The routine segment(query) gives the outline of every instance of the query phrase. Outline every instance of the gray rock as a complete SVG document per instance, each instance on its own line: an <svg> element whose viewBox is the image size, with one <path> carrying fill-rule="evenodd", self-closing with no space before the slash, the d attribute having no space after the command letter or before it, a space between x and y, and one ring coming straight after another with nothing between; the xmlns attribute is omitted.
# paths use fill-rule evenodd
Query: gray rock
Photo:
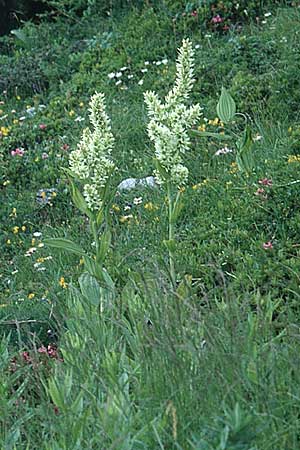
<svg viewBox="0 0 300 450"><path fill-rule="evenodd" d="M125 191L134 189L140 186L141 187L149 187L154 188L158 186L153 176L147 176L149 177L141 178L142 179L134 178L129 178L122 181L118 186L117 190L120 191Z"/></svg>

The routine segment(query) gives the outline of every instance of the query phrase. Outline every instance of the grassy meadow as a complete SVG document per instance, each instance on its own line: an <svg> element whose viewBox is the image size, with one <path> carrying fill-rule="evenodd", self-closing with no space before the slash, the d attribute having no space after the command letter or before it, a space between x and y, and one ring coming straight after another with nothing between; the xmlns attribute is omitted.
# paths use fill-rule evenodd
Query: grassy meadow
<svg viewBox="0 0 300 450"><path fill-rule="evenodd" d="M220 2L152 1L48 0L47 11L0 38L0 243L1 247L0 296L0 450L299 450L300 446L300 191L300 76L300 11L298 2ZM183 161L189 172L188 181L169 197L164 185L141 186L122 191L116 187L127 178L142 179L153 175L156 168L154 145L147 135L148 114L143 92L155 91L162 100L171 89L176 77L176 59L184 37L192 41L195 80L188 104L201 104L201 116L190 132L190 144ZM111 156L117 168L111 177L111 190L100 231L95 231L92 217L74 190L68 170L70 154L77 148L84 128L89 127L89 101L95 92L104 93L115 142ZM226 124L216 111L223 86L235 103L237 112ZM70 253L50 245L51 240L61 238L75 243ZM175 221L170 220L170 203L177 193L181 203Z"/></svg>

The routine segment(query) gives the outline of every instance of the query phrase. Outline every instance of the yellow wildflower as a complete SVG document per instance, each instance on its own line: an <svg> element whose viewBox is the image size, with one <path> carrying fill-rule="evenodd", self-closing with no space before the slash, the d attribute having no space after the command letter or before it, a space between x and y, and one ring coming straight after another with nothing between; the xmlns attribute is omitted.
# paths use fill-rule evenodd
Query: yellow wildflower
<svg viewBox="0 0 300 450"><path fill-rule="evenodd" d="M300 155L289 155L288 159L288 163L295 163L300 162Z"/></svg>
<svg viewBox="0 0 300 450"><path fill-rule="evenodd" d="M21 228L21 229L23 232L26 231L26 227L24 224Z"/></svg>
<svg viewBox="0 0 300 450"><path fill-rule="evenodd" d="M65 282L65 278L63 277L61 277L59 281L59 285L63 288L65 288L63 289L67 288L68 284Z"/></svg>
<svg viewBox="0 0 300 450"><path fill-rule="evenodd" d="M42 191L40 195L42 198L43 199L47 198L46 197L46 195L45 191Z"/></svg>
<svg viewBox="0 0 300 450"><path fill-rule="evenodd" d="M200 183L198 183L192 186L192 189L195 190L196 190L204 186L209 183L209 179L205 179Z"/></svg>
<svg viewBox="0 0 300 450"><path fill-rule="evenodd" d="M7 245L10 245L11 244L11 240L9 239L6 241Z"/></svg>
<svg viewBox="0 0 300 450"><path fill-rule="evenodd" d="M15 218L17 215L17 211L15 207L12 209L12 211L10 215L8 216L13 217Z"/></svg>
<svg viewBox="0 0 300 450"><path fill-rule="evenodd" d="M232 162L230 165L231 168L229 172L231 174L236 174L234 173L238 172L238 167L236 162Z"/></svg>
<svg viewBox="0 0 300 450"><path fill-rule="evenodd" d="M3 186L6 186L10 184L10 180L7 180L3 182Z"/></svg>
<svg viewBox="0 0 300 450"><path fill-rule="evenodd" d="M79 104L80 107L83 107L84 105L83 101L82 103L81 101Z"/></svg>
<svg viewBox="0 0 300 450"><path fill-rule="evenodd" d="M1 127L0 128L0 135L5 136L5 137L8 136L9 132L10 132L10 128L9 127L5 127L3 126Z"/></svg>
<svg viewBox="0 0 300 450"><path fill-rule="evenodd" d="M145 204L144 207L145 209L149 211L153 211L159 208L152 203L153 202L149 202Z"/></svg>
<svg viewBox="0 0 300 450"><path fill-rule="evenodd" d="M120 211L120 207L118 205L114 204L113 203L112 208L115 212L119 212Z"/></svg>
<svg viewBox="0 0 300 450"><path fill-rule="evenodd" d="M39 263L43 263L45 260L46 259L42 257L38 257L40 258L37 258L37 262Z"/></svg>
<svg viewBox="0 0 300 450"><path fill-rule="evenodd" d="M131 214L129 215L121 216L120 219L119 219L121 223L130 222L130 218L131 220L133 217L133 215Z"/></svg>
<svg viewBox="0 0 300 450"><path fill-rule="evenodd" d="M202 132L205 132L206 128L206 124L200 124L202 125L198 126L198 130Z"/></svg>
<svg viewBox="0 0 300 450"><path fill-rule="evenodd" d="M17 100L21 100L21 98L18 94L16 97Z"/></svg>
<svg viewBox="0 0 300 450"><path fill-rule="evenodd" d="M12 230L14 234L17 234L19 231L19 227L18 226L14 226Z"/></svg>
<svg viewBox="0 0 300 450"><path fill-rule="evenodd" d="M36 241L36 239L34 238L32 238L31 244L33 247Z"/></svg>
<svg viewBox="0 0 300 450"><path fill-rule="evenodd" d="M19 120L18 119L14 119L13 121L13 125L14 123L15 125L19 123Z"/></svg>
<svg viewBox="0 0 300 450"><path fill-rule="evenodd" d="M75 111L74 110L70 110L72 111L69 111L69 116L71 117L75 115Z"/></svg>
<svg viewBox="0 0 300 450"><path fill-rule="evenodd" d="M28 296L28 299L32 299L36 296L35 295L34 293L30 293Z"/></svg>

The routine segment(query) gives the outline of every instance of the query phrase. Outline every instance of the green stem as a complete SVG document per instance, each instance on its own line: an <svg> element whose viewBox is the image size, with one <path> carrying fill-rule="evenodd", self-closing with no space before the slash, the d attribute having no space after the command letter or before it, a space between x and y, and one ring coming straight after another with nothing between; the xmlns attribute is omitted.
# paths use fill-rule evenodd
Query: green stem
<svg viewBox="0 0 300 450"><path fill-rule="evenodd" d="M98 254L99 246L99 242L97 230L97 225L96 220L92 219L90 219L91 221L91 227L96 248L96 255Z"/></svg>
<svg viewBox="0 0 300 450"><path fill-rule="evenodd" d="M173 210L173 201L171 189L171 183L167 181L167 186L168 208L168 239L171 245L174 241L175 234L174 233L174 225L172 216ZM170 274L172 286L174 289L176 286L175 261L174 260L174 252L169 248L168 253L169 251L169 262Z"/></svg>

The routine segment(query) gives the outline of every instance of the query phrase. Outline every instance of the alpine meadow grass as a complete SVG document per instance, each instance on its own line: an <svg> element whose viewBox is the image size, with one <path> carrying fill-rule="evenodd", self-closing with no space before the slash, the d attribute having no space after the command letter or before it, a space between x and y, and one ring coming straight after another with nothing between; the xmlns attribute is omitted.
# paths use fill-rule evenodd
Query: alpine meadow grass
<svg viewBox="0 0 300 450"><path fill-rule="evenodd" d="M28 2L10 2L18 20L10 19L0 39L0 243L1 247L0 294L0 450L300 450L299 255L299 166L300 162L299 79L300 12L298 2L283 1L269 2L127 1L45 0L36 15Z"/></svg>

